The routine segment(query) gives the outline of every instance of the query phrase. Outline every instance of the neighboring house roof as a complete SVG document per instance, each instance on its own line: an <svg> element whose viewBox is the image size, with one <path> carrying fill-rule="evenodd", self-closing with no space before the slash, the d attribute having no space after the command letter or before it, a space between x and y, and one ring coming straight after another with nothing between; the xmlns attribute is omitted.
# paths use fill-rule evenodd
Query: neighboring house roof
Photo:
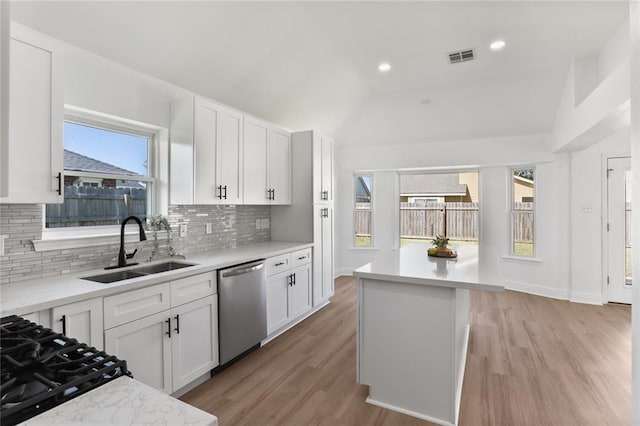
<svg viewBox="0 0 640 426"><path fill-rule="evenodd" d="M356 177L355 190L356 198L359 202L360 201L370 200L370 189L369 189L361 176Z"/></svg>
<svg viewBox="0 0 640 426"><path fill-rule="evenodd" d="M403 196L457 196L464 196L467 192L467 184L459 184L459 177L457 173L449 173L445 174L409 174L400 176L400 195Z"/></svg>
<svg viewBox="0 0 640 426"><path fill-rule="evenodd" d="M90 172L95 172L126 175L139 175L138 173L115 166L74 152L66 149L64 151L64 169L66 170Z"/></svg>

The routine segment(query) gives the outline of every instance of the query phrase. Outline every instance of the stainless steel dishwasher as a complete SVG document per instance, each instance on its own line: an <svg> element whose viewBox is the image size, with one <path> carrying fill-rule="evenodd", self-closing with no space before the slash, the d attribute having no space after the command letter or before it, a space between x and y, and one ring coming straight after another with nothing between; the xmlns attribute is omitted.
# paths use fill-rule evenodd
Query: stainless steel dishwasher
<svg viewBox="0 0 640 426"><path fill-rule="evenodd" d="M267 337L266 290L266 279L264 259L239 265L218 271L220 362L221 366L247 351L259 347L261 341Z"/></svg>

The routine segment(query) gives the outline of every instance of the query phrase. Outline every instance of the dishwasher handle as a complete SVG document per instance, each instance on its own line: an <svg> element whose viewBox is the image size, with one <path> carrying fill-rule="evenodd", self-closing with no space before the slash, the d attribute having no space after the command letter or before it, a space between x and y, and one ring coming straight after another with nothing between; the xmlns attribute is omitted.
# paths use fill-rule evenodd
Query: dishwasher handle
<svg viewBox="0 0 640 426"><path fill-rule="evenodd" d="M257 271L264 268L264 260L259 261L248 264L243 265L240 267L228 270L223 272L222 275L223 278L231 277L241 275L252 272Z"/></svg>

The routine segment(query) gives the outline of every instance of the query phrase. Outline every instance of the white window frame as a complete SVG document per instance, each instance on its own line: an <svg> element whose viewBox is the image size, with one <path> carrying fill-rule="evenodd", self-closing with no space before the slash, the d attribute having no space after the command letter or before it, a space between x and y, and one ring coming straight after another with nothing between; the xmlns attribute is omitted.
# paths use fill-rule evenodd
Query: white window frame
<svg viewBox="0 0 640 426"><path fill-rule="evenodd" d="M537 260L536 251L537 253L537 235L538 231L537 214L537 194L538 186L536 183L537 177L537 169L535 165L525 165L527 166L509 167L509 194L508 198L509 202L509 257L516 259L531 260ZM534 177L533 184L533 228L533 251L531 255L515 254L514 223L514 217L515 211L513 207L514 205L514 173L521 170L533 170Z"/></svg>
<svg viewBox="0 0 640 426"><path fill-rule="evenodd" d="M149 139L147 155L148 176L139 176L69 171L69 175L92 179L107 177L111 179L145 181L150 187L147 202L147 216L159 213L159 185L158 178L161 174L159 154L159 145L162 133L166 133L165 129L155 126L67 105L65 105L65 114L64 121L110 131L118 132L143 137ZM42 251L67 248L75 248L116 243L120 232L120 225L107 225L76 227L46 228L46 206L43 204L42 215L42 239L33 241L35 251ZM133 229L128 234L134 235Z"/></svg>
<svg viewBox="0 0 640 426"><path fill-rule="evenodd" d="M353 249L370 249L375 248L374 235L374 177L373 173L362 172L364 173L354 173L352 181L352 206L353 210L352 221L352 230L353 234L352 245ZM366 176L371 178L370 210L370 245L356 245L355 219L356 209L356 193L355 186L356 178L362 176Z"/></svg>

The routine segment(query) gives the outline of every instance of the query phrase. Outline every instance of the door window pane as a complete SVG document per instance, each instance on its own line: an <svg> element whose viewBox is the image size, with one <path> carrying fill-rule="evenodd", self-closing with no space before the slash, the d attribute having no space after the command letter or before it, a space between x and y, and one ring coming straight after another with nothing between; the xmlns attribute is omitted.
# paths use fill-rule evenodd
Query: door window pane
<svg viewBox="0 0 640 426"><path fill-rule="evenodd" d="M534 196L535 192L534 184L535 178L534 173L534 169L517 169L512 171L511 188L511 202L512 255L519 256L533 257L535 253L534 246L534 226L535 222L534 217L535 212L534 205Z"/></svg>
<svg viewBox="0 0 640 426"><path fill-rule="evenodd" d="M354 183L355 187L354 232L355 234L354 247L365 247L372 246L372 175L356 175Z"/></svg>

